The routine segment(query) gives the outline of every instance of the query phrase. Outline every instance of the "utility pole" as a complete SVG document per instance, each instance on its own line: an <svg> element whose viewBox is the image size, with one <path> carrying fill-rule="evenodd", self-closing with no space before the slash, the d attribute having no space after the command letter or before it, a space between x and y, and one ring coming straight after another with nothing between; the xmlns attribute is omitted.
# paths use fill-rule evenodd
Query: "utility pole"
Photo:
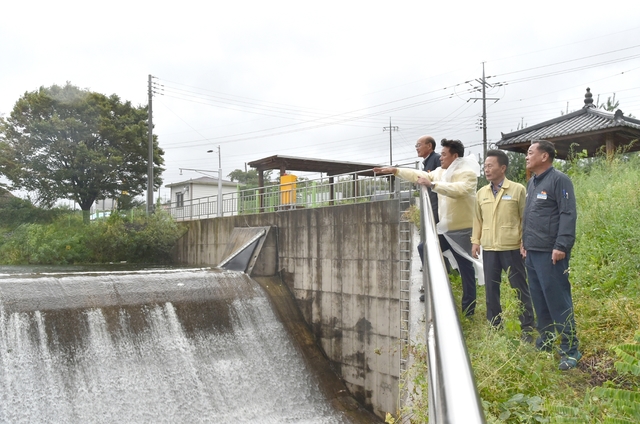
<svg viewBox="0 0 640 424"><path fill-rule="evenodd" d="M222 186L222 179L221 156L221 150L219 144L217 148L218 154L218 160L219 164L218 169L218 186L217 209L217 216L219 217L223 216L223 209ZM215 150L208 150L207 153L213 153ZM246 163L245 166L246 169Z"/></svg>
<svg viewBox="0 0 640 424"><path fill-rule="evenodd" d="M482 91L482 98L471 98L468 100L474 100L474 102L478 100L482 100L482 119L483 141L483 162L486 157L487 147L487 125L486 104L486 100L494 100L496 103L500 98L486 98L486 90L487 86L491 88L501 86L506 84L501 83L491 84L486 82L485 73L485 62L482 62L482 79L475 79L481 85ZM479 91L479 87L475 87L476 91Z"/></svg>
<svg viewBox="0 0 640 424"><path fill-rule="evenodd" d="M389 127L383 127L383 132L388 130L390 134L390 148L389 146L390 154L390 163L389 161L390 166L393 166L392 155L392 132L394 131L398 131L400 127L396 126L392 126L391 123L391 116L390 118L390 122Z"/></svg>
<svg viewBox="0 0 640 424"><path fill-rule="evenodd" d="M482 114L483 130L483 160L486 159L487 147L487 131L486 108L486 87L485 72L484 61L482 64L483 71L482 72L482 97L483 99L482 106L483 116Z"/></svg>
<svg viewBox="0 0 640 424"><path fill-rule="evenodd" d="M152 80L153 76L149 73L148 78L148 165L147 188L147 206L146 211L148 215L152 214L154 210L153 187L153 132L152 109L152 99L153 95L152 84Z"/></svg>

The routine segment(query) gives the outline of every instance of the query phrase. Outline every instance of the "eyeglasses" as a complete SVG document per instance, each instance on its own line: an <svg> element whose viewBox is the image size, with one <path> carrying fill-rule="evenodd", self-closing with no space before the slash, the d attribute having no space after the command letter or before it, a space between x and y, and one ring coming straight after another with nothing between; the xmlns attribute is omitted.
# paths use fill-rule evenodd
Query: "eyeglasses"
<svg viewBox="0 0 640 424"><path fill-rule="evenodd" d="M423 144L417 144L413 147L418 148L419 148L423 146Z"/></svg>

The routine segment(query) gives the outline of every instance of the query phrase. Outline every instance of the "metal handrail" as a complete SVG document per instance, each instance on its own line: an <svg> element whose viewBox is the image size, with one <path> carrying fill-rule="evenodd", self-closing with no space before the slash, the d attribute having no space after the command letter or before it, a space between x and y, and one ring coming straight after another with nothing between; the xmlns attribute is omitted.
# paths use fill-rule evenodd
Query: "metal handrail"
<svg viewBox="0 0 640 424"><path fill-rule="evenodd" d="M420 200L421 210L421 236L424 247L423 283L425 288L425 295L428 384L429 422L441 424L448 423L463 424L485 423L483 412L460 323L453 295L440 248L433 214L426 186L421 186Z"/></svg>
<svg viewBox="0 0 640 424"><path fill-rule="evenodd" d="M174 201L164 206L176 220L193 220L211 218L222 216L242 215L302 208L311 208L376 200L390 199L409 194L404 190L397 190L390 181L388 175L363 177L361 173L369 170L312 179L299 180L294 183L273 184L262 188L253 188L222 194L222 204L218 205L218 196L215 195L183 201L179 204ZM394 181L403 187L406 182Z"/></svg>

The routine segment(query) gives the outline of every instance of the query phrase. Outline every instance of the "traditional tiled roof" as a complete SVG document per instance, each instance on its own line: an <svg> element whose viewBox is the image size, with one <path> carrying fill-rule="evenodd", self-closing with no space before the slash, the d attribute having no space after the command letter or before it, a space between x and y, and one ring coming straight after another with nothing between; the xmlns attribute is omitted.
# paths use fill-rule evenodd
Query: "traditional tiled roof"
<svg viewBox="0 0 640 424"><path fill-rule="evenodd" d="M502 133L502 138L496 144L497 148L514 151L525 152L533 140L547 140L555 143L557 157L563 159L569 156L572 149L586 151L589 156L594 155L606 145L612 149L624 147L632 151L640 150L640 143L636 142L640 137L640 120L625 116L620 109L613 113L595 109L589 87L584 100L585 106L580 110L507 134Z"/></svg>
<svg viewBox="0 0 640 424"><path fill-rule="evenodd" d="M620 128L630 128L640 131L640 120L624 116L620 110L613 113L598 110L592 107L586 107L577 111L507 134L502 134L502 139L496 143L499 147L537 140L548 139L598 131Z"/></svg>

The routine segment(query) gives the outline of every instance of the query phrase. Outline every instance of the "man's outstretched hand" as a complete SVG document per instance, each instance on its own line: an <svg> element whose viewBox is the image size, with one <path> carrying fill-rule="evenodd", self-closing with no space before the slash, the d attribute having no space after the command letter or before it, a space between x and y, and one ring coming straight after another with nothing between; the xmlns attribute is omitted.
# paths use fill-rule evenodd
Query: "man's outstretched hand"
<svg viewBox="0 0 640 424"><path fill-rule="evenodd" d="M376 174L395 174L396 168L394 167L374 167L372 171Z"/></svg>

